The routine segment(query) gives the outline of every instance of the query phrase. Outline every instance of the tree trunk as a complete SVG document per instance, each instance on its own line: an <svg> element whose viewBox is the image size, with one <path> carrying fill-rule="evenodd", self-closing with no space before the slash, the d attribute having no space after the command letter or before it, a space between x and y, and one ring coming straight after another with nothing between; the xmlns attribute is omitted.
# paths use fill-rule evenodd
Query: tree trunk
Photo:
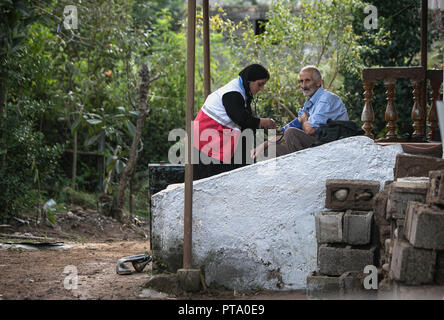
<svg viewBox="0 0 444 320"><path fill-rule="evenodd" d="M130 219L132 219L133 215L133 202L134 184L134 170L132 174L131 173L130 182L129 199L129 207Z"/></svg>
<svg viewBox="0 0 444 320"><path fill-rule="evenodd" d="M0 79L0 114L1 116L5 116L6 115L7 97L7 91L8 81L7 72L3 71L1 74Z"/></svg>
<svg viewBox="0 0 444 320"><path fill-rule="evenodd" d="M100 155L99 156L97 160L98 172L99 175L97 188L98 192L102 192L104 189L104 184L105 164L105 160L103 155ZM102 154L105 150L105 133L103 130L99 139L98 152L100 154Z"/></svg>
<svg viewBox="0 0 444 320"><path fill-rule="evenodd" d="M5 149L2 158L1 168L2 170L6 168L6 163L7 149L6 142L3 140L6 139L6 128L7 106L8 76L6 71L2 71L0 78L0 139L2 139L2 143Z"/></svg>
<svg viewBox="0 0 444 320"><path fill-rule="evenodd" d="M137 150L141 137L143 128L147 117L151 111L148 107L147 97L151 81L149 71L147 66L143 65L139 74L141 78L141 83L139 89L139 116L137 120L136 132L133 138L128 162L121 175L119 185L116 201L116 206L114 209L114 216L120 220L118 221L123 221L124 217L124 211L123 211L125 200L125 192L129 175L133 172L137 161Z"/></svg>
<svg viewBox="0 0 444 320"><path fill-rule="evenodd" d="M77 165L77 150L78 148L77 135L78 137L77 132L78 131L74 132L73 143L73 154L72 173L72 181L71 186L74 191L76 188L76 183Z"/></svg>
<svg viewBox="0 0 444 320"><path fill-rule="evenodd" d="M104 194L107 195L110 193L110 185L112 181L112 177L115 170L116 169L111 169L108 173L108 174L105 185L104 190ZM116 147L113 152L113 156L115 157L119 151L120 150L119 147Z"/></svg>
<svg viewBox="0 0 444 320"><path fill-rule="evenodd" d="M73 154L72 173L72 177L71 186L73 190L76 190L76 185L77 165L77 161L78 153L77 155L78 147L78 134L76 129L73 136ZM73 91L73 84L72 77L73 75L70 71L68 78L68 92ZM73 108L72 103L69 103L69 108L70 114L72 114ZM70 124L69 123L70 127L72 126L71 122Z"/></svg>

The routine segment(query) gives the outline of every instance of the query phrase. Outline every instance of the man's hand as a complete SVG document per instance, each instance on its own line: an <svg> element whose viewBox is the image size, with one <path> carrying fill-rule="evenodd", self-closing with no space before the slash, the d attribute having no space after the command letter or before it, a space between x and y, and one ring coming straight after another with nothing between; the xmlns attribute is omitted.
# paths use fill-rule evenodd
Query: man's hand
<svg viewBox="0 0 444 320"><path fill-rule="evenodd" d="M259 128L272 129L277 129L277 128L276 124L274 120L270 118L260 118Z"/></svg>
<svg viewBox="0 0 444 320"><path fill-rule="evenodd" d="M312 127L308 121L309 115L308 113L304 112L302 116L298 118L298 119L301 124L302 128L305 133L309 135L313 135L315 133L315 129Z"/></svg>
<svg viewBox="0 0 444 320"><path fill-rule="evenodd" d="M309 114L305 112L304 112L302 116L298 118L299 121L302 126L308 119L309 117Z"/></svg>

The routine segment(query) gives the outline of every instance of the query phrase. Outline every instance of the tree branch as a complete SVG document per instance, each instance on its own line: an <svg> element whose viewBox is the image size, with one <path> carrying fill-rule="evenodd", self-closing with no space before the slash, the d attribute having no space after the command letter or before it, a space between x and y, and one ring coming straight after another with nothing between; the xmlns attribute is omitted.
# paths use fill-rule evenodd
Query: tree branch
<svg viewBox="0 0 444 320"><path fill-rule="evenodd" d="M139 73L141 80L138 93L139 99L139 109L140 113L137 121L135 134L132 141L128 162L121 175L116 201L116 206L114 210L114 215L121 221L123 221L124 217L123 209L125 201L125 192L127 185L128 176L132 173L136 165L138 153L138 147L142 135L142 131L147 117L151 111L148 107L148 94L151 83L159 77L157 74L154 78L150 78L150 73L148 67L144 63Z"/></svg>

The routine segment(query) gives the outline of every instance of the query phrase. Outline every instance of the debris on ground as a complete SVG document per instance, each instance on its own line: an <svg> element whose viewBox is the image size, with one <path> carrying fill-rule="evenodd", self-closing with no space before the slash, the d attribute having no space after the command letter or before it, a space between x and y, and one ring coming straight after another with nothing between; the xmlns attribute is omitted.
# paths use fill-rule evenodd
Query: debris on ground
<svg viewBox="0 0 444 320"><path fill-rule="evenodd" d="M112 217L104 215L92 209L85 209L79 206L75 206L63 212L58 212L54 214L54 223L46 221L36 225L34 219L28 219L24 217L16 218L15 223L9 222L8 227L2 228L0 232L6 233L18 232L22 234L32 234L39 237L50 238L54 238L80 242L91 241L139 240L148 239L149 231L149 220L146 218L134 216L129 223L122 223Z"/></svg>
<svg viewBox="0 0 444 320"><path fill-rule="evenodd" d="M130 262L131 262L136 272L142 272L146 265L152 261L152 257L146 253L145 254L141 254L133 256L122 258L117 261L116 269L116 273L120 275L124 275L131 274L134 272L124 264Z"/></svg>

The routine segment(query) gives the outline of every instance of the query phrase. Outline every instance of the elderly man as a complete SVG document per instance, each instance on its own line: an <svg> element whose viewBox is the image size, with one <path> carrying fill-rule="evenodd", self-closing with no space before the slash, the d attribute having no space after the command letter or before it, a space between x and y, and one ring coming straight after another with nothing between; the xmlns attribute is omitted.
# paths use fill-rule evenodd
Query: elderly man
<svg viewBox="0 0 444 320"><path fill-rule="evenodd" d="M251 155L254 159L265 149L269 147L272 143L276 145L276 157L311 147L315 141L314 135L319 128L326 125L328 119L337 120L348 120L347 110L339 97L325 89L322 88L322 77L320 71L314 66L307 66L300 71L299 78L299 82L304 95L307 99L302 109L299 110L297 118L282 128L283 133L265 142L251 151Z"/></svg>

